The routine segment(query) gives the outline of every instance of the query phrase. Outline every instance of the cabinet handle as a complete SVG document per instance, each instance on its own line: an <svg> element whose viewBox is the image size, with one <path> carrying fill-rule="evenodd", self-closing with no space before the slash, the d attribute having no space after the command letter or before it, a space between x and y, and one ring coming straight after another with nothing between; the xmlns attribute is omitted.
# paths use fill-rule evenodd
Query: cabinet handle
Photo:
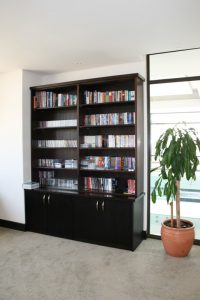
<svg viewBox="0 0 200 300"><path fill-rule="evenodd" d="M98 212L98 200L96 203L96 209Z"/></svg>
<svg viewBox="0 0 200 300"><path fill-rule="evenodd" d="M48 205L50 205L50 195L48 195Z"/></svg>
<svg viewBox="0 0 200 300"><path fill-rule="evenodd" d="M45 205L45 193L43 196L43 205Z"/></svg>
<svg viewBox="0 0 200 300"><path fill-rule="evenodd" d="M103 200L102 205L102 211L104 211L105 205Z"/></svg>

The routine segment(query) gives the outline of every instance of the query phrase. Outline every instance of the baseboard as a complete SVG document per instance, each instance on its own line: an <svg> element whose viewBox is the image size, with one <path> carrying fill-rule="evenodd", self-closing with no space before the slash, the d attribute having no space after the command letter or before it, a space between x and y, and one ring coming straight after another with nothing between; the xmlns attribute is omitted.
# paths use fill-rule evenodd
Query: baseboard
<svg viewBox="0 0 200 300"><path fill-rule="evenodd" d="M146 231L142 231L142 237L145 241L147 238L147 232Z"/></svg>
<svg viewBox="0 0 200 300"><path fill-rule="evenodd" d="M15 222L11 221L4 220L0 219L0 226L3 227L4 227L17 230L24 231L25 231L25 224Z"/></svg>

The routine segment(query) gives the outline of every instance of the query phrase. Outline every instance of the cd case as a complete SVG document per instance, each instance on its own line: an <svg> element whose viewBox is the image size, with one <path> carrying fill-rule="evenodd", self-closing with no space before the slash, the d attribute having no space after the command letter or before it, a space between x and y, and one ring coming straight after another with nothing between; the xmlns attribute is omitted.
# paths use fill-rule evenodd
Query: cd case
<svg viewBox="0 0 200 300"><path fill-rule="evenodd" d="M25 182L25 184L24 182L22 186L23 188L24 189L34 189L39 188L39 183L37 182Z"/></svg>

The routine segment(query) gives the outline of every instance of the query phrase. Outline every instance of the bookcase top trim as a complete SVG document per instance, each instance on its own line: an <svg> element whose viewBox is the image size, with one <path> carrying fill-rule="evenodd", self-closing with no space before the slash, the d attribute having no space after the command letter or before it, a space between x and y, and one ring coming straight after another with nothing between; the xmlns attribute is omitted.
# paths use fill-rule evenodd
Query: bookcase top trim
<svg viewBox="0 0 200 300"><path fill-rule="evenodd" d="M30 87L31 90L36 90L41 91L47 89L55 89L67 87L76 88L77 85L81 85L94 84L98 84L107 82L112 81L118 81L131 79L135 79L137 78L141 80L141 81L145 81L145 80L140 74L136 73L130 73L132 74L114 75L115 76L99 77L90 79L86 79L82 80L65 82L52 84L36 86Z"/></svg>

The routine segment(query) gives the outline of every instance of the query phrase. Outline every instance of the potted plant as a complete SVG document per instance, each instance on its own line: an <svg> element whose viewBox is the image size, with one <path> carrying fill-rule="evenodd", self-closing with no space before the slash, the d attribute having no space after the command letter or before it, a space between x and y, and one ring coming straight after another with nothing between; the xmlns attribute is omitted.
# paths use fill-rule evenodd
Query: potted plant
<svg viewBox="0 0 200 300"><path fill-rule="evenodd" d="M155 161L159 161L159 166L150 171L160 170L159 176L155 183L155 184L151 193L153 203L155 203L158 196L165 196L168 204L171 206L171 219L165 220L162 225L161 230L161 237L165 249L168 254L174 256L187 256L192 246L194 239L194 226L191 222L180 218L180 184L181 178L186 177L187 180L196 179L196 173L199 162L197 152L200 151L200 140L197 133L194 128L187 128L185 123L182 126L178 125L172 128L168 128L159 138L156 143L155 150ZM176 201L176 218L173 217L173 201Z"/></svg>

